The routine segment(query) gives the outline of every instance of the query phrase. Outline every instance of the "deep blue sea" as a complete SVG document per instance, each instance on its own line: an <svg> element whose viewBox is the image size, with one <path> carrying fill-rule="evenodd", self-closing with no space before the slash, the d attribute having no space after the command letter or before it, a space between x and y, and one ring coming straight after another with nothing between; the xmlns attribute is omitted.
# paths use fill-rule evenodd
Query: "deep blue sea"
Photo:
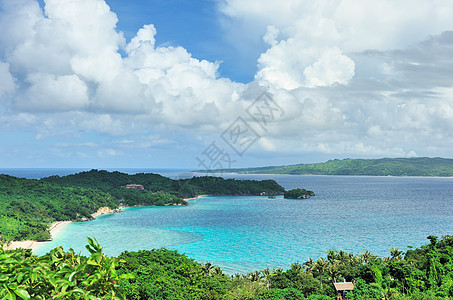
<svg viewBox="0 0 453 300"><path fill-rule="evenodd" d="M100 216L95 221L71 224L58 234L55 240L36 249L35 253L44 254L57 244L83 252L87 236L96 237L108 255L117 255L123 251L165 247L177 250L201 262L209 261L219 265L229 273L246 272L267 267L274 268L278 267L287 268L295 261L304 262L310 257L316 259L325 255L325 250L334 249L357 253L367 251L383 256L388 256L390 247L406 250L408 246L418 247L428 242L426 237L431 234L440 236L453 234L453 178L393 177L266 175L222 175L227 178L248 179L274 179L287 189L302 187L315 191L316 196L309 199L289 200L278 197L272 200L262 196L212 196L190 201L190 205L183 207L151 207L129 208L123 213ZM11 175L30 178L40 178L53 172L58 175L74 173L74 169L58 169L22 170L21 175L16 172ZM153 171L172 178L183 178L193 176L190 172L174 170L119 169L128 173Z"/></svg>

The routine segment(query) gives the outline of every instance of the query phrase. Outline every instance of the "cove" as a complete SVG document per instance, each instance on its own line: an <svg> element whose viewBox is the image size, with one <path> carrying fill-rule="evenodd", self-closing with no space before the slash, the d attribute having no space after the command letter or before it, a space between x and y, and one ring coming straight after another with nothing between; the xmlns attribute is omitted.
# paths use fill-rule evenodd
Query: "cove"
<svg viewBox="0 0 453 300"><path fill-rule="evenodd" d="M287 268L295 261L304 262L308 259L323 256L328 249L342 250L356 253L368 251L383 256L388 256L390 247L406 250L408 246L417 247L427 243L426 237L431 234L441 236L453 233L453 178L320 176L263 175L230 175L240 179L274 179L286 188L303 187L315 191L316 196L309 199L293 200L283 198L269 199L264 196L211 196L191 201L190 205L182 207L151 207L129 208L123 213L100 216L95 221L71 224L52 241L36 249L35 254L44 254L58 244L83 252L87 236L96 237L108 255L117 255L125 250L131 251L164 247L177 250L200 262L209 261L219 265L228 273L247 272L268 267L273 268L279 267Z"/></svg>

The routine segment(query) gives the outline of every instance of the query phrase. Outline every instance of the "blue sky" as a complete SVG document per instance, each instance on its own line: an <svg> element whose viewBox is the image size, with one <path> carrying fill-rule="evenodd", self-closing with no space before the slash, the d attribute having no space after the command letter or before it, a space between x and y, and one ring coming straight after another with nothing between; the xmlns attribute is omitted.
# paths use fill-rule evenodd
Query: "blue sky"
<svg viewBox="0 0 453 300"><path fill-rule="evenodd" d="M219 2L214 0L199 0L195 1L185 0L153 0L131 1L111 0L106 2L117 15L119 20L117 27L123 32L127 40L133 38L138 30L145 24L152 23L158 30L156 41L156 45L165 45L182 46L190 52L194 57L211 61L222 61L219 71L223 77L227 77L233 80L246 83L252 81L257 68L256 62L262 52L266 50L266 44L258 38L258 46L248 50L238 48L224 36L225 31L222 20L222 15L218 10Z"/></svg>
<svg viewBox="0 0 453 300"><path fill-rule="evenodd" d="M0 0L0 167L72 167L95 168L135 167L152 168L205 168L258 166L318 162L336 158L359 158L433 156L452 157L453 127L453 2L445 0L391 1L346 0L328 1L288 0L284 1L236 0L142 0L130 1L108 0Z"/></svg>

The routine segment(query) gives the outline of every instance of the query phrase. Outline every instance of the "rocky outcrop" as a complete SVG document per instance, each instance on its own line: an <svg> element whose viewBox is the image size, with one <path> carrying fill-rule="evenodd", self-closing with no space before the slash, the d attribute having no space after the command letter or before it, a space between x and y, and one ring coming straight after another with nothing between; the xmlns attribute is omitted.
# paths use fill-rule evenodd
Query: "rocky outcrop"
<svg viewBox="0 0 453 300"><path fill-rule="evenodd" d="M82 217L77 216L78 218L74 221L78 222L82 222L94 220L97 217L104 214L115 213L117 213L124 212L120 209L112 209L108 207L102 207L98 209L96 213L94 213L89 217L84 216Z"/></svg>
<svg viewBox="0 0 453 300"><path fill-rule="evenodd" d="M315 192L304 189L297 188L297 189L290 190L285 192L284 194L284 198L291 199L307 199L311 197L311 196L315 196Z"/></svg>
<svg viewBox="0 0 453 300"><path fill-rule="evenodd" d="M92 217L95 218L98 216L105 214L114 213L124 212L120 209L112 209L108 207L102 207L98 209L96 213L92 214Z"/></svg>

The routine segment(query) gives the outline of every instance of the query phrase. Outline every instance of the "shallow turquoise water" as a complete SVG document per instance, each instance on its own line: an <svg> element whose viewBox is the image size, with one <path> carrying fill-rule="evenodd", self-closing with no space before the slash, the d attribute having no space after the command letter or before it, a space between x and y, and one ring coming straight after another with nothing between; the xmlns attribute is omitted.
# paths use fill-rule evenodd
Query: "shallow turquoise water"
<svg viewBox="0 0 453 300"><path fill-rule="evenodd" d="M407 246L418 246L427 243L426 235L434 234L440 236L453 233L453 178L356 177L328 176L250 175L230 175L236 178L259 179L273 178L286 188L302 187L316 191L317 196L304 200L270 199L260 196L213 196L191 201L188 207L152 207L130 208L123 213L100 216L95 221L71 224L52 241L34 251L38 254L44 254L57 244L83 252L87 236L96 237L108 255L117 255L123 251L165 247L178 250L199 261L210 261L221 266L229 273L250 271L267 267L288 267L294 261L304 262L311 257L315 259L324 255L326 250L335 249L358 253L368 250L383 256L389 255L388 249L396 247L407 251Z"/></svg>

